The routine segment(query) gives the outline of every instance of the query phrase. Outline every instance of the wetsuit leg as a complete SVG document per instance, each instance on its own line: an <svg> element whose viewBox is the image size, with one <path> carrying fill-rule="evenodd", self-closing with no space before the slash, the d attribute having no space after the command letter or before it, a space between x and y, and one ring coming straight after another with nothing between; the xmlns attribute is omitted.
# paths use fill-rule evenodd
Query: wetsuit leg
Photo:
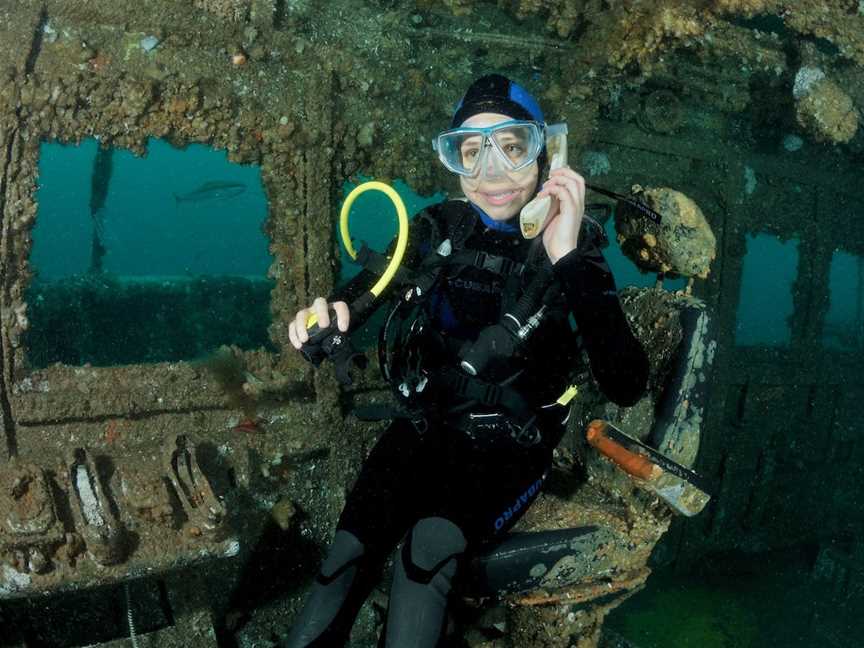
<svg viewBox="0 0 864 648"><path fill-rule="evenodd" d="M394 574L387 620L386 639L386 648L433 648L438 644L444 625L447 600L457 568L457 561L466 548L466 538L460 529L449 520L439 517L421 519L412 529L401 549Z"/></svg>
<svg viewBox="0 0 864 648"><path fill-rule="evenodd" d="M489 541L506 533L530 506L539 494L551 462L551 450L542 443L528 448L504 441L490 447L478 447L458 431L453 431L447 455L447 461L440 472L448 477L440 482L441 504L435 513L452 521L464 532L471 546Z"/></svg>
<svg viewBox="0 0 864 648"><path fill-rule="evenodd" d="M328 555L319 572L303 609L296 620L285 648L301 648L340 645L347 641L356 613L368 593L362 585L365 574L357 574L365 567L363 560L365 553L364 545L351 533L339 529L336 534Z"/></svg>
<svg viewBox="0 0 864 648"><path fill-rule="evenodd" d="M318 575L303 610L297 617L286 648L329 647L343 646L347 641L356 616L365 600L378 581L384 563L401 537L403 537L423 506L425 477L424 467L430 460L434 466L435 445L432 429L421 436L408 421L396 421L383 434L364 463L357 480L348 496L337 526L337 531L331 550Z"/></svg>
<svg viewBox="0 0 864 648"><path fill-rule="evenodd" d="M431 427L421 435L409 420L395 420L378 441L364 463L356 481L346 499L337 527L351 532L385 560L416 520L427 515L429 495L440 478L441 454L441 442L436 428Z"/></svg>

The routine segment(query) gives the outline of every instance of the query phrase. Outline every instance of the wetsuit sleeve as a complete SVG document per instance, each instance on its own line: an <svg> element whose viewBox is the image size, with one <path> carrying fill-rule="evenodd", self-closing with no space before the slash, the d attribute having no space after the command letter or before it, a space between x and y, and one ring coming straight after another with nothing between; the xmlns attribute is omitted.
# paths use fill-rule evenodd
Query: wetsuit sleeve
<svg viewBox="0 0 864 648"><path fill-rule="evenodd" d="M613 276L599 248L588 242L563 257L553 267L553 274L560 283L588 354L592 372L602 392L612 401L623 406L634 405L642 396L647 386L648 360L644 350L632 332L621 307Z"/></svg>
<svg viewBox="0 0 864 648"><path fill-rule="evenodd" d="M431 251L437 235L435 224L438 212L436 204L415 217L409 225L409 234L407 246L400 268L404 271L416 270L426 255ZM378 279L378 275L365 268L343 285L337 288L329 298L327 302L344 301L350 304L370 289ZM355 316L352 312L351 330L358 328L383 304L387 302L398 284L400 275L398 273L374 302L372 308ZM388 257L393 254L396 246L395 237L386 253Z"/></svg>

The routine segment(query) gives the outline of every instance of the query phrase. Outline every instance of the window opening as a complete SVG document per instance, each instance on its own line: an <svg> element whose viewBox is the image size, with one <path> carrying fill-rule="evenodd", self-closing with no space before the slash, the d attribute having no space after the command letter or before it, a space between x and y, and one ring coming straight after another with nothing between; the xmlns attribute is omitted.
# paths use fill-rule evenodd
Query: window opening
<svg viewBox="0 0 864 648"><path fill-rule="evenodd" d="M797 275L799 252L797 239L783 242L776 236L765 234L746 235L746 251L743 262L735 336L736 346L788 346L791 340L790 320L793 315L793 305L792 286Z"/></svg>
<svg viewBox="0 0 864 648"><path fill-rule="evenodd" d="M829 276L829 307L825 317L822 335L822 343L826 348L840 350L857 350L864 346L864 257L837 250L832 257Z"/></svg>
<svg viewBox="0 0 864 648"><path fill-rule="evenodd" d="M150 139L146 157L137 157L127 150L102 149L94 138L75 146L44 142L40 149L38 209L29 264L34 275L27 295L29 326L25 339L29 363L38 368L57 362L73 365L91 364L96 366L193 359L226 344L247 348L273 348L266 331L270 323L270 293L274 284L266 275L272 260L263 227L268 210L258 167L229 163L226 152L195 144L180 150L161 140Z"/></svg>

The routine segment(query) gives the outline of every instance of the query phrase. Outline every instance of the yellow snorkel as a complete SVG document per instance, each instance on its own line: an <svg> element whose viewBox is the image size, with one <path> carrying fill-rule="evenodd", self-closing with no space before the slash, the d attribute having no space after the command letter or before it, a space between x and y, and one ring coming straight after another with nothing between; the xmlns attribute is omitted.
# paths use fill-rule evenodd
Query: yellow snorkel
<svg viewBox="0 0 864 648"><path fill-rule="evenodd" d="M348 307L352 314L368 309L374 300L378 298L397 272L407 247L409 226L406 207L400 196L390 185L377 181L369 181L359 185L348 194L340 210L339 229L343 245L351 258L357 261L358 253L354 248L349 229L349 217L351 208L358 197L367 191L376 190L385 194L392 202L396 210L398 222L398 230L396 247L384 272L369 290ZM313 313L307 320L307 331L310 339L301 350L304 356L316 366L326 357L331 357L337 364L337 373L344 382L350 381L347 375L347 365L349 360L359 354L350 349L347 336L338 331L334 316L329 327L321 330L317 325L317 316Z"/></svg>
<svg viewBox="0 0 864 648"><path fill-rule="evenodd" d="M383 192L392 202L397 212L398 224L397 244L391 260L384 273L374 285L370 288L370 292L377 298L396 273L406 249L408 237L408 217L405 205L398 193L390 186L384 183L376 181L369 181L358 186L349 193L342 207L340 214L340 232L344 247L352 259L357 259L357 253L354 249L349 232L349 216L351 207L357 198L363 193L370 190L377 190Z"/></svg>

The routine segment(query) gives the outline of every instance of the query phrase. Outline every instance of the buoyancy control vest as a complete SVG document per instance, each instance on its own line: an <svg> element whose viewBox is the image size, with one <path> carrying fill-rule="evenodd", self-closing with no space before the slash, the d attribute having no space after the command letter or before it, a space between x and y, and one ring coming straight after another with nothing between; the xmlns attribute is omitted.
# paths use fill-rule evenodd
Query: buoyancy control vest
<svg viewBox="0 0 864 648"><path fill-rule="evenodd" d="M538 327L556 331L552 338L561 342L554 356L542 360L556 365L560 374L569 373L576 359L580 357L576 336L569 324L563 301L540 240L530 242L484 228L474 208L462 201L450 201L417 216L418 229L425 234L420 263L400 276L386 321L379 334L379 366L405 411L434 418L453 419L470 411L485 414L502 413L522 431L530 429L537 407L545 396L530 376L535 346L531 338ZM374 271L375 262L366 265Z"/></svg>

